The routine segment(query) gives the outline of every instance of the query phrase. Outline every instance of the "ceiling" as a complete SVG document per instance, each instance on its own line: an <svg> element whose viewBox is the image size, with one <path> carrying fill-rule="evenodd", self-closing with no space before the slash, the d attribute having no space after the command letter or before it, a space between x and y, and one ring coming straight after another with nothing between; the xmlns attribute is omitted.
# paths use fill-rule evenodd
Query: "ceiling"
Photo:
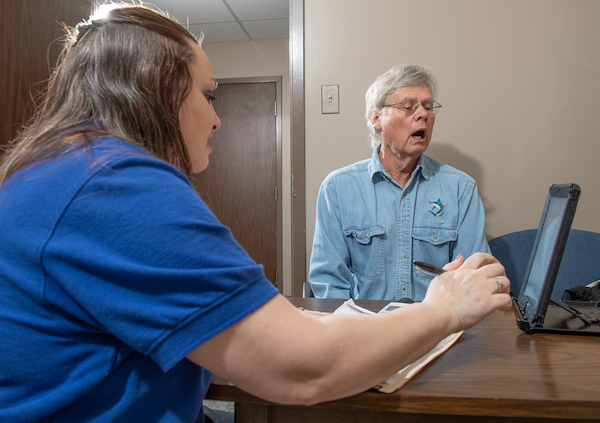
<svg viewBox="0 0 600 423"><path fill-rule="evenodd" d="M151 4L168 13L179 21L197 36L202 31L204 31L204 43L274 39L289 38L289 0L146 0L145 3Z"/></svg>

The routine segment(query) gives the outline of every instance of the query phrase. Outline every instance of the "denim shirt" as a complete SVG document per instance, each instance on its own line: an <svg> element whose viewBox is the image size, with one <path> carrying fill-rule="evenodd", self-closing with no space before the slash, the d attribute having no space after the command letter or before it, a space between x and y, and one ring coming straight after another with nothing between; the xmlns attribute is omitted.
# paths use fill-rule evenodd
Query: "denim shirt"
<svg viewBox="0 0 600 423"><path fill-rule="evenodd" d="M425 261L441 267L461 254L466 258L476 252L490 252L484 230L485 215L475 181L465 173L422 154L407 186L402 188L386 173L379 159L379 146L371 158L332 172L322 183L317 200L317 214L309 276L309 282L316 298L341 298L398 300L406 297L418 301L423 299L432 278L413 267L413 260Z"/></svg>

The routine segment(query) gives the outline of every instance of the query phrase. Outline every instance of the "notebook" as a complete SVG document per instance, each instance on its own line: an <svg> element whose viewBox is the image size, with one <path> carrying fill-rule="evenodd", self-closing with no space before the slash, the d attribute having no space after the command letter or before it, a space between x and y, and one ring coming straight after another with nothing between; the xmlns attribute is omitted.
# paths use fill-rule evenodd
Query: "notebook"
<svg viewBox="0 0 600 423"><path fill-rule="evenodd" d="M564 301L551 297L552 292L581 191L577 184L555 184L550 187L520 292L513 300L518 313L517 326L526 333L545 332L572 334L600 335L600 310L597 303L577 301Z"/></svg>

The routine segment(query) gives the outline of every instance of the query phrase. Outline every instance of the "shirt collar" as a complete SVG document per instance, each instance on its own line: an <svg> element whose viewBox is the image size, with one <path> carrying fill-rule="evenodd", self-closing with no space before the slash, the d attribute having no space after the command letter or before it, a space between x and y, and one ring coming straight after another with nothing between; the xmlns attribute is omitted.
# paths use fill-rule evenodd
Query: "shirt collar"
<svg viewBox="0 0 600 423"><path fill-rule="evenodd" d="M369 163L368 168L371 180L373 184L386 179L393 180L385 170L379 158L379 152L381 145L380 143L373 151L372 157ZM417 165L412 175L411 180L415 178L415 175L420 174L425 180L429 180L431 172L431 164L428 157L422 154L419 158Z"/></svg>

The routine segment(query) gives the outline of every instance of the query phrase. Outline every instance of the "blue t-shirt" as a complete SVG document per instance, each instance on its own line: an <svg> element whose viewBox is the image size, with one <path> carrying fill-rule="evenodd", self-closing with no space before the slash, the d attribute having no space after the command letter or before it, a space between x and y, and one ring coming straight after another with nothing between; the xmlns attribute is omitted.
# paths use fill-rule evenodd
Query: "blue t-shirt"
<svg viewBox="0 0 600 423"><path fill-rule="evenodd" d="M265 278L262 266L257 265L236 242L228 228L220 224L180 171L130 143L110 138L97 139L92 147L19 170L0 186L0 368L0 422L62 421L195 422L212 374L184 358L190 351L262 306L279 291Z"/></svg>

